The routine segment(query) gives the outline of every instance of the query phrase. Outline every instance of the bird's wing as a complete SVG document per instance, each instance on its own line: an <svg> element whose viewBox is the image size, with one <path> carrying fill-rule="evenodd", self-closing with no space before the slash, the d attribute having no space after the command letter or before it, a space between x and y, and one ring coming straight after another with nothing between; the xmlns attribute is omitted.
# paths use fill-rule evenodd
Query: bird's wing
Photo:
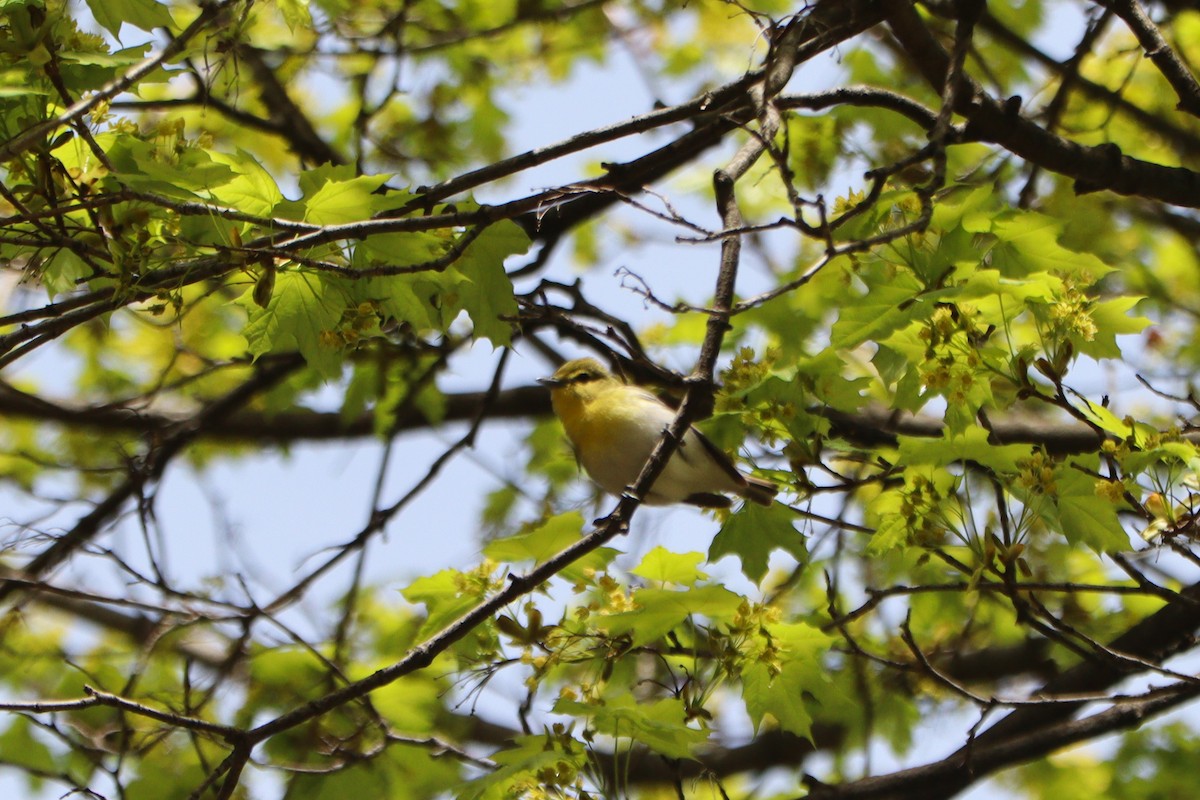
<svg viewBox="0 0 1200 800"><path fill-rule="evenodd" d="M729 508L732 504L730 498L722 494L712 493L695 493L684 498L682 502L702 508Z"/></svg>
<svg viewBox="0 0 1200 800"><path fill-rule="evenodd" d="M730 457L696 428L692 426L685 435L677 452L679 456L686 464L697 464L696 460L703 455L695 450L689 451L687 446L694 438L699 441L701 450L711 456L721 470L727 474L736 485L744 486L746 478L738 469ZM645 402L642 408L643 413L652 419L657 419L666 427L674 420L677 412L651 393L639 387L635 387Z"/></svg>
<svg viewBox="0 0 1200 800"><path fill-rule="evenodd" d="M716 463L737 485L744 486L746 481L745 476L739 471L731 458L722 450L697 429L693 426L689 431L700 443L703 449ZM690 461L688 452L682 446L679 451L685 461ZM685 445L690 437L685 437Z"/></svg>

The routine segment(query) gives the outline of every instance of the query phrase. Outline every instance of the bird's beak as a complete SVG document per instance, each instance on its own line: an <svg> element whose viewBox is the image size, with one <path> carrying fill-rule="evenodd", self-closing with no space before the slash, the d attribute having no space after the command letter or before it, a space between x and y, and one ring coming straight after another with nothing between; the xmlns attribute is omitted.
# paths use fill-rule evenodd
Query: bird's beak
<svg viewBox="0 0 1200 800"><path fill-rule="evenodd" d="M542 385L547 386L552 388L564 385L564 381L558 379L552 378L539 378L536 382Z"/></svg>

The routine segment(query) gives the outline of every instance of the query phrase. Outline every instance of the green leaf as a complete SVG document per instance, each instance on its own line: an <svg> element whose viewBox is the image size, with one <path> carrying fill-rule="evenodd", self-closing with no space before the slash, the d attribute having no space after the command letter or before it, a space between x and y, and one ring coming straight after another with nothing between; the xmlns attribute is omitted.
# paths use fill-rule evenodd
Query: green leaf
<svg viewBox="0 0 1200 800"><path fill-rule="evenodd" d="M435 733L442 708L438 699L441 688L431 675L420 673L416 675L404 676L371 693L372 703L386 718L393 729L414 736L428 736ZM352 677L356 680L365 678L384 663L359 663Z"/></svg>
<svg viewBox="0 0 1200 800"><path fill-rule="evenodd" d="M5 84L0 86L0 98L24 98L33 95L47 96L51 94L50 90L37 87L32 87L22 84ZM26 76L21 75L22 79Z"/></svg>
<svg viewBox="0 0 1200 800"><path fill-rule="evenodd" d="M401 595L412 604L425 604L427 616L417 636L422 637L432 632L438 632L461 617L480 602L481 598L479 594L464 590L467 585L467 578L460 570L446 569L433 574L419 578L401 591Z"/></svg>
<svg viewBox="0 0 1200 800"><path fill-rule="evenodd" d="M1023 309L1025 301L1032 299L1038 299L1050 302L1061 289L1063 280L1048 273L1033 273L1018 279L1006 277L997 269L981 269L975 264L968 263L962 266L967 278L956 286L955 298L959 300L967 300L983 298L1000 298L1019 301L1005 304L1010 309L1009 316L1013 316Z"/></svg>
<svg viewBox="0 0 1200 800"><path fill-rule="evenodd" d="M64 248L57 251L51 259L44 265L41 279L51 298L77 288L78 282L85 278L92 273L92 269L72 250Z"/></svg>
<svg viewBox="0 0 1200 800"><path fill-rule="evenodd" d="M398 776L390 775L385 762L368 762L336 770L328 774L306 774L298 771L288 782L287 790L282 800L339 800L345 798L385 797L408 796L396 794Z"/></svg>
<svg viewBox="0 0 1200 800"><path fill-rule="evenodd" d="M700 586L684 590L645 588L635 591L632 597L636 610L592 618L595 625L613 635L631 633L634 647L655 642L696 614L715 619L732 616L744 599L722 586Z"/></svg>
<svg viewBox="0 0 1200 800"><path fill-rule="evenodd" d="M1029 445L996 445L988 442L988 432L980 427L970 427L963 432L938 438L898 436L899 461L906 465L927 464L939 467L969 461L988 467L998 473L1013 473L1019 470L1018 460L1028 457L1031 449Z"/></svg>
<svg viewBox="0 0 1200 800"><path fill-rule="evenodd" d="M87 4L97 22L119 40L120 27L126 23L146 31L150 31L157 27L175 28L170 10L166 6L152 0L87 0Z"/></svg>
<svg viewBox="0 0 1200 800"><path fill-rule="evenodd" d="M533 530L493 541L484 548L484 555L496 561L507 563L542 562L579 540L584 532L583 517L577 512L568 512L550 518ZM559 572L559 577L570 582L587 581L590 574L604 570L620 552L610 547L600 547L578 558Z"/></svg>
<svg viewBox="0 0 1200 800"><path fill-rule="evenodd" d="M766 575L770 553L777 548L788 552L803 564L808 560L807 546L804 538L794 525L794 514L782 504L776 503L768 507L747 503L740 510L729 517L713 540L708 553L709 560L714 562L726 555L734 554L741 560L743 573L757 584Z"/></svg>
<svg viewBox="0 0 1200 800"><path fill-rule="evenodd" d="M1097 479L1069 465L1062 465L1056 472L1054 480L1057 491L1053 508L1048 509L1046 513L1052 517L1057 517L1055 526L1073 544L1084 544L1098 553L1117 552L1130 549L1130 539L1120 523L1115 505L1096 491ZM1091 469L1098 467L1098 459L1093 457L1087 467ZM1075 464L1084 460L1076 459Z"/></svg>
<svg viewBox="0 0 1200 800"><path fill-rule="evenodd" d="M1132 436L1135 443L1140 446L1144 443L1147 436L1157 433L1158 429L1150 425L1117 417L1113 412L1104 406L1093 403L1081 403L1076 406L1082 414L1105 431L1121 439Z"/></svg>
<svg viewBox="0 0 1200 800"><path fill-rule="evenodd" d="M428 747L392 743L385 751L357 761L352 758L335 770L317 769L310 773L299 770L290 778L283 800L335 800L379 798L390 800L414 800L446 794L447 787L454 786L461 777L461 769L454 759L430 758Z"/></svg>
<svg viewBox="0 0 1200 800"><path fill-rule="evenodd" d="M453 270L442 273L420 273L359 279L351 282L350 291L356 301L368 301L376 304L385 318L410 325L417 331L443 330L450 321L443 318L446 311L456 306L459 289L468 280Z"/></svg>
<svg viewBox="0 0 1200 800"><path fill-rule="evenodd" d="M897 274L887 281L879 280L869 282L867 294L857 301L842 308L831 330L831 346L840 349L852 349L870 340L878 341L884 339L891 333L905 326L914 319L929 313L929 309L919 302L912 302L922 288L919 282L910 274Z"/></svg>
<svg viewBox="0 0 1200 800"><path fill-rule="evenodd" d="M186 800L193 794L191 787L199 785L205 780L207 773L195 760L194 751L189 750L183 751L165 747L154 748L150 757L139 759L136 776L125 785L122 797L128 800Z"/></svg>
<svg viewBox="0 0 1200 800"><path fill-rule="evenodd" d="M1130 452L1120 460L1126 474L1139 474L1159 465L1168 469L1184 465L1194 472L1197 449L1195 445L1184 441L1168 441L1146 450Z"/></svg>
<svg viewBox="0 0 1200 800"><path fill-rule="evenodd" d="M399 232L378 234L367 237L356 251L359 261L355 263L360 269L379 265L390 266L410 266L423 264L443 256L447 249L449 238L439 233L425 232Z"/></svg>
<svg viewBox="0 0 1200 800"><path fill-rule="evenodd" d="M647 703L639 701L626 691L598 706L573 701L559 700L554 707L554 712L587 718L597 733L629 739L670 758L691 758L693 749L707 740L708 735L706 731L688 727L686 711L681 701L673 697Z"/></svg>
<svg viewBox="0 0 1200 800"><path fill-rule="evenodd" d="M582 515L576 510L551 517L533 530L489 542L484 549L484 555L496 561L510 563L531 562L540 563L581 539L584 523Z"/></svg>
<svg viewBox="0 0 1200 800"><path fill-rule="evenodd" d="M277 0L277 5L289 30L294 32L298 27L307 28L312 26L312 20L307 0Z"/></svg>
<svg viewBox="0 0 1200 800"><path fill-rule="evenodd" d="M208 151L190 147L168 157L153 144L127 135L117 135L108 151L109 159L120 173L123 182L135 187L189 200L202 199L198 193L206 193L228 183L238 176L227 164L216 162Z"/></svg>
<svg viewBox="0 0 1200 800"><path fill-rule="evenodd" d="M306 198L311 197L329 182L342 183L354 180L357 176L354 166L350 164L337 165L327 162L312 169L301 171L298 179L298 183L302 196Z"/></svg>
<svg viewBox="0 0 1200 800"><path fill-rule="evenodd" d="M989 230L997 237L997 242L991 251L991 263L1007 277L1022 277L1038 272L1074 275L1094 282L1113 270L1093 254L1075 252L1064 247L1058 242L1062 226L1058 220L1035 212L1010 210L999 214L990 215L983 212L973 219L976 229Z"/></svg>
<svg viewBox="0 0 1200 800"><path fill-rule="evenodd" d="M875 355L871 359L872 364L885 384L890 386L896 384L908 371L910 362L904 354L887 346L882 344L877 347Z"/></svg>
<svg viewBox="0 0 1200 800"><path fill-rule="evenodd" d="M872 525L875 531L867 548L868 555L877 556L906 545L921 534L944 529L947 497L953 501L960 478L941 466L917 463L906 466L904 472L904 486L886 489L873 498L866 507L867 524ZM936 444L937 440L931 440L934 449L930 456L939 460L951 454Z"/></svg>
<svg viewBox="0 0 1200 800"><path fill-rule="evenodd" d="M906 545L909 541L911 534L910 526L907 520L897 513L890 513L882 516L880 521L876 526L867 548L868 555L877 556ZM897 493L890 492L881 495L877 504L873 504L871 508L872 512L878 514L887 509L898 510L900 498ZM895 506L884 505L885 502L891 504L894 500Z"/></svg>
<svg viewBox="0 0 1200 800"><path fill-rule="evenodd" d="M757 733L765 717L769 715L775 719L783 729L807 739L811 739L812 720L799 687L791 685L795 682L781 675L772 676L767 664L755 663L745 668L742 673L743 695L747 709Z"/></svg>
<svg viewBox="0 0 1200 800"><path fill-rule="evenodd" d="M1078 351L1096 358L1122 358L1122 353L1115 336L1139 333L1151 324L1151 320L1143 316L1129 316L1129 311L1144 298L1134 296L1123 296L1095 303L1087 312L1097 328L1094 337L1089 340L1083 340L1078 337L1071 337Z"/></svg>
<svg viewBox="0 0 1200 800"><path fill-rule="evenodd" d="M57 52L59 60L65 63L116 68L128 68L141 62L147 55L150 48L149 43L112 52L93 52L70 50L61 50Z"/></svg>
<svg viewBox="0 0 1200 800"><path fill-rule="evenodd" d="M990 219L995 212L994 205L995 195L994 188L988 184L974 187L958 187L950 191L934 208L930 226L933 229L947 231L961 226L969 232L979 232L979 220L984 223L983 230L990 230ZM964 219L975 220L974 224L964 223Z"/></svg>
<svg viewBox="0 0 1200 800"><path fill-rule="evenodd" d="M484 775L454 788L457 800L508 800L525 795L523 789L541 784L537 777L548 770L553 774L578 773L588 761L582 747L571 739L565 745L561 737L551 740L546 736L522 736L513 740L513 747L495 753L490 757L500 766Z"/></svg>
<svg viewBox="0 0 1200 800"><path fill-rule="evenodd" d="M291 692L306 692L321 684L324 676L321 663L312 652L296 646L285 646L255 651L250 661L250 666L253 683L259 693L252 698L254 709L277 708L287 703L289 698L281 694L285 689Z"/></svg>
<svg viewBox="0 0 1200 800"><path fill-rule="evenodd" d="M708 576L696 567L704 561L704 554L698 552L674 553L659 545L646 554L638 566L629 571L633 574L655 582L670 583L690 586Z"/></svg>
<svg viewBox="0 0 1200 800"><path fill-rule="evenodd" d="M270 217L274 209L284 198L275 180L252 155L239 148L235 156L216 152L212 153L213 160L229 167L237 176L214 192L214 196L217 200L245 213L261 217Z"/></svg>
<svg viewBox="0 0 1200 800"><path fill-rule="evenodd" d="M320 225L334 225L366 220L374 214L374 192L388 179L387 175L356 176L342 181L329 180L313 192L305 201L305 221Z"/></svg>
<svg viewBox="0 0 1200 800"><path fill-rule="evenodd" d="M504 270L504 261L508 256L524 252L529 247L529 239L521 228L511 221L505 220L490 226L473 242L455 265L455 269L471 281L461 286L462 306L472 318L476 338L488 338L496 347L511 344L512 325L518 309L511 282Z"/></svg>
<svg viewBox="0 0 1200 800"><path fill-rule="evenodd" d="M276 276L274 289L266 308L258 307L250 289L238 301L247 311L249 320L243 331L251 355L256 359L264 354L299 351L309 365L327 379L339 374L342 363L341 351L321 335L335 329L349 300L338 283L323 276L295 270L281 270Z"/></svg>
<svg viewBox="0 0 1200 800"><path fill-rule="evenodd" d="M13 719L12 723L0 736L0 753L4 753L4 762L7 767L17 767L37 773L50 774L58 773L61 769L49 747L34 735L32 725L28 719L18 716Z"/></svg>
<svg viewBox="0 0 1200 800"><path fill-rule="evenodd" d="M333 17L350 10L353 6L354 0L315 0L317 6L327 13L328 16Z"/></svg>
<svg viewBox="0 0 1200 800"><path fill-rule="evenodd" d="M863 393L870 387L870 380L865 377L848 377L845 373L846 364L840 355L833 349L826 349L812 357L799 360L795 365L796 375L804 376L805 382L811 389L812 396L824 404L834 408L849 411L857 411L861 406Z"/></svg>
<svg viewBox="0 0 1200 800"><path fill-rule="evenodd" d="M766 626L768 640L774 648L772 655L757 654L742 670L743 694L747 710L757 731L766 715L773 717L784 730L811 740L812 717L808 709L812 705L820 703L820 698L831 686L824 664L824 657L833 645L834 638L805 623L777 623Z"/></svg>
<svg viewBox="0 0 1200 800"><path fill-rule="evenodd" d="M432 270L392 275L359 278L350 284L350 292L357 302L367 301L375 304L385 318L410 325L418 331L441 330L458 314L463 288L471 281L452 267L441 272ZM382 234L368 237L354 250L352 266L363 270L379 267L409 267L425 264L446 254L448 240L440 235L418 232Z"/></svg>

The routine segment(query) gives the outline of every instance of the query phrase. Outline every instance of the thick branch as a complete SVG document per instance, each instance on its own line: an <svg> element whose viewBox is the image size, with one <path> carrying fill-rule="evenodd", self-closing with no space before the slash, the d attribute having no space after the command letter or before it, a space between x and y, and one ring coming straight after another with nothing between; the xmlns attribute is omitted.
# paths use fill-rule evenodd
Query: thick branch
<svg viewBox="0 0 1200 800"><path fill-rule="evenodd" d="M273 414L243 410L205 426L196 436L207 440L285 444L309 441L346 440L377 435L375 418L368 413L349 421L337 412L295 411ZM184 415L150 412L110 405L93 407L51 402L0 383L0 415L55 423L86 430L139 433L168 430L188 419ZM896 446L899 436L939 438L945 434L944 421L933 417L901 414L888 409L868 407L852 414L820 406L809 411L831 421L831 436L861 447ZM1096 451L1101 441L1091 428L1069 421L1000 418L991 420L990 440L996 444L1028 444L1043 447L1054 456ZM523 385L498 392L487 413L487 419L518 419L550 415L550 401L543 387ZM445 395L443 423L462 422L473 419L486 393L466 392ZM391 431L399 433L427 428L431 423L418 409L401 409ZM1200 443L1200 432L1185 433L1186 440Z"/></svg>
<svg viewBox="0 0 1200 800"><path fill-rule="evenodd" d="M1158 611L1135 625L1107 645L1106 649L1142 660L1160 663L1194 645L1193 634L1200 625L1200 584L1194 584ZM1035 694L1052 695L1084 694L1104 690L1129 676L1127 671L1111 660L1097 659L1082 662L1043 685ZM1058 704L1017 709L981 734L976 742L989 743L1015 737L1026 731L1057 722L1070 716L1083 706L1082 702L1078 704Z"/></svg>
<svg viewBox="0 0 1200 800"><path fill-rule="evenodd" d="M954 110L968 119L965 138L998 144L1032 163L1075 179L1076 191L1081 193L1106 190L1123 195L1143 197L1190 208L1200 207L1200 176L1188 169L1161 166L1125 155L1114 145L1087 147L1055 135L1022 116L1015 109L992 98L972 79L964 75L960 79L964 84L956 99ZM930 86L940 89L949 64L949 56L918 15L909 0L883 0L891 30Z"/></svg>
<svg viewBox="0 0 1200 800"><path fill-rule="evenodd" d="M1137 0L1108 0L1104 4L1120 17L1135 35L1146 54L1170 84L1179 98L1178 108L1194 116L1200 116L1200 84L1179 56L1175 53Z"/></svg>
<svg viewBox="0 0 1200 800"><path fill-rule="evenodd" d="M308 117L292 99L273 69L266 63L263 52L250 46L239 46L236 51L240 59L248 65L254 80L259 88L259 96L265 107L277 134L283 136L305 162L316 165L325 163L344 164L346 159L331 147L317 132Z"/></svg>
<svg viewBox="0 0 1200 800"><path fill-rule="evenodd" d="M1104 104L1130 117L1133 122L1168 141L1180 152L1193 158L1200 157L1200 138L1171 118L1164 118L1137 105L1121 94L1076 73L1069 73L1067 64L1061 63L1009 28L990 14L985 13L979 25L997 40L1017 54L1035 61L1058 74L1065 80L1068 74L1074 88L1090 99Z"/></svg>
<svg viewBox="0 0 1200 800"><path fill-rule="evenodd" d="M936 800L953 797L966 786L1001 769L1043 757L1062 748L1120 730L1137 727L1147 719L1170 710L1200 695L1200 686L1193 684L1172 686L1114 706L1107 710L1079 720L1065 720L1044 728L1029 730L1021 735L997 742L976 741L967 749L938 762L877 777L867 778L847 784L827 786L811 780L809 800L869 800Z"/></svg>
<svg viewBox="0 0 1200 800"><path fill-rule="evenodd" d="M1200 694L1200 684L1190 683L1168 693L1152 695L1077 722L1070 718L1087 704L1085 700L1021 706L951 756L939 762L885 776L870 778L838 786L816 787L811 797L823 798L948 798L992 771L1044 756L1064 746L1140 723L1146 717L1157 714ZM1194 646L1194 632L1200 625L1200 584L1195 584L1182 591L1177 598L1106 645L1106 649L1134 659L1157 663ZM1092 696L1131 676L1123 661L1097 659L1084 661L1044 684L1032 696Z"/></svg>

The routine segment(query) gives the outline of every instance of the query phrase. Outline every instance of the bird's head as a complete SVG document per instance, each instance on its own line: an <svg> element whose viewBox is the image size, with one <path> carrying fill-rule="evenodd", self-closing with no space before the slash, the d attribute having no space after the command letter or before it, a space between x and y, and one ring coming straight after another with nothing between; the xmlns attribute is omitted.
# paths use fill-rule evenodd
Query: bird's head
<svg viewBox="0 0 1200 800"><path fill-rule="evenodd" d="M566 395L570 396L585 397L600 389L621 381L607 371L601 363L593 358L583 358L569 361L560 366L550 378L539 379L539 383L548 386L556 396Z"/></svg>

